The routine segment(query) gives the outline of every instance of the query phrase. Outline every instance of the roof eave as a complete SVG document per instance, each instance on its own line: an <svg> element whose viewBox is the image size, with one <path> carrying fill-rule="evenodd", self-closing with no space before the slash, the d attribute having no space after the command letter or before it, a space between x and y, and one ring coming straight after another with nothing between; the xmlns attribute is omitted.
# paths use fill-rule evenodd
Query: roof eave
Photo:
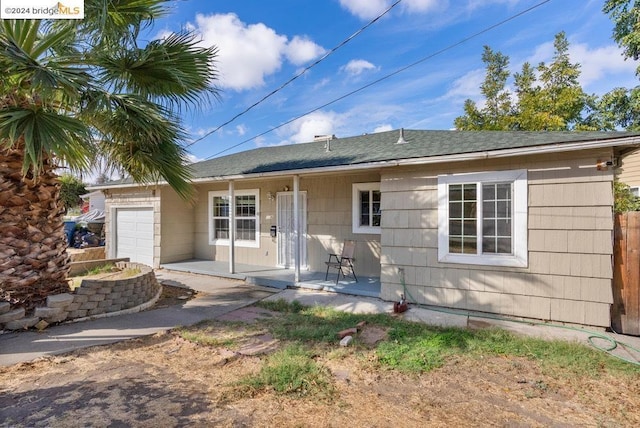
<svg viewBox="0 0 640 428"><path fill-rule="evenodd" d="M432 156L373 162L345 165L287 170L197 178L191 181L195 184L201 184L239 180L300 175L308 175L325 173L367 170L409 165L422 165L449 162L456 162L530 155L535 154L546 154L580 150L585 150L621 146L640 146L640 136L565 143L562 142L535 146L494 150L447 155ZM86 190L93 190L142 187L139 183L130 183L108 186L89 186ZM157 185L166 185L166 182L158 182Z"/></svg>

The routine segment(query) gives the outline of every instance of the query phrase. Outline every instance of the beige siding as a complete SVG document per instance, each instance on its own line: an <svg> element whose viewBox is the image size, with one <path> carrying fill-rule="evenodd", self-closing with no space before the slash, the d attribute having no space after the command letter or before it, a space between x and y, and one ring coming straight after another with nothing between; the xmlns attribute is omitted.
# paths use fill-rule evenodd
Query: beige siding
<svg viewBox="0 0 640 428"><path fill-rule="evenodd" d="M494 160L483 162L394 169L383 173L381 183L383 194L383 224L381 264L382 298L395 301L403 290L401 275L403 271L408 292L418 303L563 322L609 326L609 307L612 301L611 283L612 273L612 186L613 174L611 170L597 171L596 164L599 159L609 159L613 155L607 150L583 152L578 159L569 155L533 156L513 162ZM493 171L491 170L528 169L528 250L528 266L524 268L506 268L438 263L437 250L437 175L446 173Z"/></svg>
<svg viewBox="0 0 640 428"><path fill-rule="evenodd" d="M622 182L634 187L640 187L640 150L635 152L622 158L619 166L616 171L617 178Z"/></svg>
<svg viewBox="0 0 640 428"><path fill-rule="evenodd" d="M115 232L112 228L115 226L114 217L116 209L121 208L148 207L153 209L154 215L154 255L153 267L158 268L160 263L161 249L161 231L160 222L161 212L160 191L155 188L139 189L112 189L105 192L105 247L107 257L111 258L115 257Z"/></svg>
<svg viewBox="0 0 640 428"><path fill-rule="evenodd" d="M301 188L305 188L308 192L308 239L309 268L313 271L325 271L328 252L339 253L345 240L356 240L355 262L354 263L356 274L360 276L380 276L380 234L371 234L353 233L352 226L352 184L359 183L379 182L381 176L377 173L310 177L301 179Z"/></svg>
<svg viewBox="0 0 640 428"><path fill-rule="evenodd" d="M161 248L160 263L168 263L191 259L194 257L194 209L177 195L173 190L167 187L163 187L161 191Z"/></svg>

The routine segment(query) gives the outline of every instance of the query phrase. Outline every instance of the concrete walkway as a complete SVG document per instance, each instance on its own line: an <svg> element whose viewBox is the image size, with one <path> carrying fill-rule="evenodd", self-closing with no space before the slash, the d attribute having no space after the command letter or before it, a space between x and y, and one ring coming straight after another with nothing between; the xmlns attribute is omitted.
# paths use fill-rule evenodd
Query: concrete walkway
<svg viewBox="0 0 640 428"><path fill-rule="evenodd" d="M0 367L33 360L40 357L64 353L80 348L106 344L147 335L181 326L192 325L204 320L218 318L263 299L273 300L282 299L290 302L296 300L306 306L319 305L333 307L337 310L355 313L393 313L393 303L374 298L302 289L281 290L250 285L240 281L210 276L160 270L156 274L161 283L182 286L201 292L203 296L188 301L183 305L177 305L130 314L54 326L42 332L19 332L0 335ZM636 350L640 349L640 338L613 334L593 328L569 328L493 319L486 315L442 310L410 305L410 309L400 315L403 319L444 327L481 328L497 326L519 334L547 339L560 339L589 344L589 338L595 334L605 336L611 339L590 338L597 345L607 349L615 340L630 345ZM640 352L619 346L611 353L628 360L640 361Z"/></svg>
<svg viewBox="0 0 640 428"><path fill-rule="evenodd" d="M209 276L160 271L155 274L159 281L170 285L183 286L203 293L203 296L187 301L182 305L175 305L141 312L102 318L79 322L72 322L50 327L41 332L32 331L4 334L0 335L0 367L30 361L43 356L60 354L86 347L107 344L168 330L180 326L192 325L207 319L212 319L265 298L280 290L245 284L240 281Z"/></svg>

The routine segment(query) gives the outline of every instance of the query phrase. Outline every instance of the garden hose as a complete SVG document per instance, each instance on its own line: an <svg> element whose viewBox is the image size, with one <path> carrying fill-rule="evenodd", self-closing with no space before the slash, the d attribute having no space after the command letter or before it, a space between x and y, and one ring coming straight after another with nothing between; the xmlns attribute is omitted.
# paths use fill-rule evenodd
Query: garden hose
<svg viewBox="0 0 640 428"><path fill-rule="evenodd" d="M472 317L519 323L533 325L558 328L589 334L587 341L591 346L600 351L605 352L611 356L618 359L631 364L640 366L640 361L637 359L629 359L617 355L611 352L619 347L624 349L633 351L640 355L640 349L623 342L617 340L605 334L582 329L574 327L544 322L530 321L511 319L497 315L474 313ZM416 299L411 295L406 286L404 274L404 269L400 267L399 274L406 301L414 304L418 304ZM454 315L460 315L460 312L465 312L467 316L471 316L468 311L455 311L431 306L427 309L434 311ZM607 346L600 346L595 343L593 339L601 339L610 344Z"/></svg>

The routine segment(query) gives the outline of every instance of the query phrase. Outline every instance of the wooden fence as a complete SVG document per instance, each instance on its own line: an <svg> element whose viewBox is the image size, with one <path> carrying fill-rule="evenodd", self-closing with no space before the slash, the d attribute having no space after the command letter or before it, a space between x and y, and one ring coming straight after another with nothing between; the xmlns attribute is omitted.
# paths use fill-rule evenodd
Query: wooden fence
<svg viewBox="0 0 640 428"><path fill-rule="evenodd" d="M616 332L631 335L640 335L640 212L629 212L622 214L616 214L615 219L614 246L614 273L613 288L614 302L611 309L612 326Z"/></svg>

